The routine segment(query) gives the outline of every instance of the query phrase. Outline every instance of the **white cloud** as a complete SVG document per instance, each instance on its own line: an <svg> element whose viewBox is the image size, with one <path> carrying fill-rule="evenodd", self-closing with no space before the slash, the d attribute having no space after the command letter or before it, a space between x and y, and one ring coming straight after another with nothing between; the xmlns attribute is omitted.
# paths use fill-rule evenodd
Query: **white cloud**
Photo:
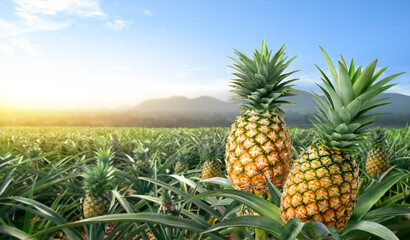
<svg viewBox="0 0 410 240"><path fill-rule="evenodd" d="M151 16L149 17L153 16L153 15L150 10L144 10L143 14L146 16Z"/></svg>
<svg viewBox="0 0 410 240"><path fill-rule="evenodd" d="M106 23L106 27L115 31L121 30L128 27L132 22L130 21L126 21L118 19L117 19L112 22L108 22Z"/></svg>
<svg viewBox="0 0 410 240"><path fill-rule="evenodd" d="M48 15L55 15L58 13L66 13L71 15L75 15L85 17L101 17L105 16L104 12L101 9L98 1L94 0L13 0L18 6L15 7L16 13L17 15L21 16L41 14Z"/></svg>
<svg viewBox="0 0 410 240"><path fill-rule="evenodd" d="M10 22L0 18L0 38L4 40L0 44L0 53L1 53L8 58L16 58L15 49L21 50L26 54L37 57L41 56L40 52L34 48L33 44L26 38L22 37L25 33L41 31L54 31L63 29L71 25L71 21L60 21L50 20L50 18L58 14L64 13L65 14L83 17L105 17L105 15L101 8L98 0L13 0L16 6L14 7L15 13L19 18L16 22Z"/></svg>

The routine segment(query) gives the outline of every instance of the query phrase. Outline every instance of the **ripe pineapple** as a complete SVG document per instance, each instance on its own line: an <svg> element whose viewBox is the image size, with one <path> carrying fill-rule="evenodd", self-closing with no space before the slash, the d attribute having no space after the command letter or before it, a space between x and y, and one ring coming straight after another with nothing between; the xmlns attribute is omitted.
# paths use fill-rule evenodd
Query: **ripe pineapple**
<svg viewBox="0 0 410 240"><path fill-rule="evenodd" d="M97 155L97 164L91 167L87 167L85 172L82 176L84 177L84 187L86 194L83 204L83 213L85 218L89 218L103 215L107 213L109 206L109 199L110 195L109 192L111 189L111 182L113 175L114 170L110 163L111 159L113 155L109 154L110 158L105 158L106 155Z"/></svg>
<svg viewBox="0 0 410 240"><path fill-rule="evenodd" d="M206 145L201 155L204 161L202 172L202 180L211 178L216 177L222 177L222 173L221 166L218 160L217 159L216 153L216 149L212 149L212 148Z"/></svg>
<svg viewBox="0 0 410 240"><path fill-rule="evenodd" d="M388 155L383 146L383 141L384 143L385 137L384 130L378 128L373 132L371 132L372 145L372 149L368 152L366 163L366 170L368 174L372 177L376 177L375 176L378 169L378 175L380 176L381 175L390 168L389 159Z"/></svg>
<svg viewBox="0 0 410 240"><path fill-rule="evenodd" d="M202 180L207 179L215 177L221 177L222 175L221 167L219 161L215 159L211 159L213 160L208 160L204 162L202 173Z"/></svg>
<svg viewBox="0 0 410 240"><path fill-rule="evenodd" d="M290 83L298 79L284 80L290 75L297 71L282 73L294 59L287 60L284 51L286 46L282 46L272 57L272 51L268 50L265 41L263 41L261 51L256 50L252 60L240 52L235 51L240 60L233 59L236 63L231 67L239 72L233 74L238 78L232 80L232 92L236 94L235 98L241 101L240 105L245 112L238 116L232 126L228 136L228 141L226 145L226 165L228 177L235 188L240 190L265 195L268 191L265 176L278 188L282 186L290 170L293 153L291 149L292 145L288 129L283 119L284 113L279 107L291 103L280 98L295 95L293 87Z"/></svg>
<svg viewBox="0 0 410 240"><path fill-rule="evenodd" d="M354 158L350 155L357 147L358 142L363 141L364 127L370 125L378 118L378 114L369 115L367 111L385 104L380 102L386 99L372 100L379 94L395 84L385 85L400 74L393 75L377 82L375 81L386 68L374 73L377 61L372 62L368 67L361 72L361 67L355 70L353 59L349 69L343 59L339 64L337 73L327 54L322 50L333 78L333 84L326 75L318 68L322 75L322 80L326 88L319 86L324 94L324 98L316 94L316 100L320 107L313 122L319 137L318 141L305 150L294 163L290 174L285 184L281 199L281 205L280 209L282 219L286 223L292 218L299 218L303 221L319 221L329 226L335 226L338 231L342 230L346 225L353 212L356 203L359 186L359 171Z"/></svg>

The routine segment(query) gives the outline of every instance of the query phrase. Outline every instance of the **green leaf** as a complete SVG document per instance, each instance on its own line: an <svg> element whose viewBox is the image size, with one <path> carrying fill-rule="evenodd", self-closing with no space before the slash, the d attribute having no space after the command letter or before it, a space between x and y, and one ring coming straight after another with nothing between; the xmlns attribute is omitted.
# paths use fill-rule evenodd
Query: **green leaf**
<svg viewBox="0 0 410 240"><path fill-rule="evenodd" d="M37 238L33 238L28 234L15 227L5 225L1 225L0 228L0 233L14 237L20 239L30 240L34 240Z"/></svg>
<svg viewBox="0 0 410 240"><path fill-rule="evenodd" d="M343 238L350 232L357 230L366 232L385 240L399 240L396 236L391 230L384 226L380 224L374 222L368 221L349 221L348 225L346 227L341 233L341 237Z"/></svg>
<svg viewBox="0 0 410 240"><path fill-rule="evenodd" d="M298 218L292 218L286 225L285 229L284 230L279 239L280 240L294 240L299 234L302 230L304 226L304 223Z"/></svg>
<svg viewBox="0 0 410 240"><path fill-rule="evenodd" d="M363 93L370 85L371 84L371 80L377 64L377 59L374 61L365 69L364 70L355 82L354 81L353 88L354 96L356 97Z"/></svg>
<svg viewBox="0 0 410 240"><path fill-rule="evenodd" d="M355 71L354 61L352 58L351 63L349 69L349 75L351 79L353 78ZM353 81L352 84L354 83Z"/></svg>
<svg viewBox="0 0 410 240"><path fill-rule="evenodd" d="M336 85L337 89L337 92L341 99L345 107L346 106L353 100L354 93L353 95L353 90L351 81L349 75L346 68L341 64L343 63L338 62L339 66L339 68L338 85Z"/></svg>
<svg viewBox="0 0 410 240"><path fill-rule="evenodd" d="M362 218L367 219L369 219L383 217L388 217L393 216L410 214L410 205L391 205L391 206L380 208L370 211Z"/></svg>
<svg viewBox="0 0 410 240"><path fill-rule="evenodd" d="M209 197L222 197L231 198L240 202L246 205L263 216L272 218L280 223L282 222L278 207L266 200L261 197L255 195L244 191L224 189L220 190L216 190L204 192L194 196L186 200L186 202L193 201L197 199Z"/></svg>
<svg viewBox="0 0 410 240"><path fill-rule="evenodd" d="M333 81L336 87L337 85L338 87L338 78L337 73L329 57L326 52L325 52L321 46L319 46L324 56L330 71L333 79Z"/></svg>
<svg viewBox="0 0 410 240"><path fill-rule="evenodd" d="M13 179L12 175L14 172L16 168L13 169L9 172L8 173L4 180L3 181L3 182L0 188L0 196L5 192L7 188L14 179Z"/></svg>
<svg viewBox="0 0 410 240"><path fill-rule="evenodd" d="M214 177L212 178L206 179L199 181L202 183L210 183L219 185L227 189L231 189L234 190L234 188L229 180L230 179L218 177Z"/></svg>
<svg viewBox="0 0 410 240"><path fill-rule="evenodd" d="M242 217L237 217L225 220L212 226L205 231L205 233L214 231L219 230L224 228L237 227L244 227L257 228L265 231L279 238L284 228L281 224L274 220L270 218L261 216L240 216Z"/></svg>
<svg viewBox="0 0 410 240"><path fill-rule="evenodd" d="M63 228L79 226L101 223L118 222L144 222L149 223L160 224L172 227L189 230L194 232L201 233L206 230L210 224L204 225L190 219L154 213L134 213L132 214L118 214L108 215L90 218L66 224L55 226L37 233L33 236L50 232ZM214 239L226 239L218 233L204 233L204 235L212 237Z"/></svg>
<svg viewBox="0 0 410 240"><path fill-rule="evenodd" d="M312 239L321 239L325 240L326 239L330 239L329 235L332 235L334 240L340 240L340 237L337 231L334 227L330 228L329 228L324 224L323 223L318 221L311 222L307 221L309 222L305 222L302 231L302 233L305 238Z"/></svg>
<svg viewBox="0 0 410 240"><path fill-rule="evenodd" d="M153 179L145 177L139 177L139 179L154 183L155 184L163 187L176 193L180 196L184 198L189 198L192 196L191 195L169 184ZM198 206L202 208L209 213L219 219L222 219L222 215L218 212L213 209L208 205L205 202L199 200L193 202Z"/></svg>
<svg viewBox="0 0 410 240"><path fill-rule="evenodd" d="M271 196L274 204L278 207L280 207L281 192L277 189L275 185L265 176L265 180L266 182Z"/></svg>
<svg viewBox="0 0 410 240"><path fill-rule="evenodd" d="M9 201L11 202L16 201L20 203L22 203L30 207L28 207L18 204L12 204L14 207L19 208L46 218L52 222L58 224L63 224L67 221L63 218L57 213L52 209L34 200L22 197L8 197L10 198L6 198L0 199L0 201ZM73 229L69 228L63 228L63 230L70 238L75 240L78 239L82 239L81 235Z"/></svg>
<svg viewBox="0 0 410 240"><path fill-rule="evenodd" d="M114 197L118 200L121 205L127 213L133 213L132 207L131 207L126 199L117 191L113 190L112 193Z"/></svg>
<svg viewBox="0 0 410 240"><path fill-rule="evenodd" d="M351 218L351 220L360 220L371 208L391 187L407 175L403 173L395 173L393 174L392 174L383 181L375 185L370 188L359 197L356 207Z"/></svg>

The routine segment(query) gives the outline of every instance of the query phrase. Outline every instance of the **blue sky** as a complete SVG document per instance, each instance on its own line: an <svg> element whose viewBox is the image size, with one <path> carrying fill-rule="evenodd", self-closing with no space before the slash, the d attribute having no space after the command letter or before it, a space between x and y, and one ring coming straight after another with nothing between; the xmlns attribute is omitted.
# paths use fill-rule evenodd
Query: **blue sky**
<svg viewBox="0 0 410 240"><path fill-rule="evenodd" d="M133 105L150 98L163 98L178 95L193 97L208 95L227 100L232 70L226 66L232 64L233 48L249 55L256 48L260 48L262 39L266 39L269 48L276 50L283 44L287 45L287 53L292 56L298 55L290 70L299 69L298 89L315 90L314 82L319 82L319 75L313 64L327 69L318 45L322 46L336 64L340 53L347 59L354 58L356 63L366 66L375 59L379 59L378 68L388 66L387 75L402 72L410 72L410 16L410 1L246 1L242 0L236 1L153 1L41 0L5 0L0 2L0 105L22 108L43 108L116 107L124 105ZM398 85L390 91L410 95L410 73L406 73L395 80Z"/></svg>

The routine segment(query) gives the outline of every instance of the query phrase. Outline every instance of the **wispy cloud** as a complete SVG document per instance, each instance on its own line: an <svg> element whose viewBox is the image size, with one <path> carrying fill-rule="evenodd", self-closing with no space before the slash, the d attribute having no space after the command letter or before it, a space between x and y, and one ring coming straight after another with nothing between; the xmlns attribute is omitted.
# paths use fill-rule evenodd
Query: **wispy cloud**
<svg viewBox="0 0 410 240"><path fill-rule="evenodd" d="M149 10L144 10L143 14L146 16L148 16L152 17L153 15L151 11Z"/></svg>
<svg viewBox="0 0 410 240"><path fill-rule="evenodd" d="M111 22L107 22L106 25L106 27L115 31L118 31L128 27L132 22L131 21L127 21L118 19L115 20Z"/></svg>
<svg viewBox="0 0 410 240"><path fill-rule="evenodd" d="M54 31L64 29L72 24L69 20L61 21L54 18L55 15L62 14L71 15L81 17L105 18L105 13L101 10L100 5L98 0L12 0L15 4L14 10L15 15L19 17L17 21L7 21L3 19L0 19L0 36L3 40L0 44L0 52L6 57L12 59L16 59L16 49L20 50L25 54L36 57L42 56L38 50L37 50L27 37L23 37L26 33L42 31Z"/></svg>
<svg viewBox="0 0 410 240"><path fill-rule="evenodd" d="M17 16L25 17L28 15L35 15L39 14L50 15L55 15L59 13L63 13L85 17L102 17L106 15L104 13L101 9L98 0L13 0L17 5L15 8Z"/></svg>

